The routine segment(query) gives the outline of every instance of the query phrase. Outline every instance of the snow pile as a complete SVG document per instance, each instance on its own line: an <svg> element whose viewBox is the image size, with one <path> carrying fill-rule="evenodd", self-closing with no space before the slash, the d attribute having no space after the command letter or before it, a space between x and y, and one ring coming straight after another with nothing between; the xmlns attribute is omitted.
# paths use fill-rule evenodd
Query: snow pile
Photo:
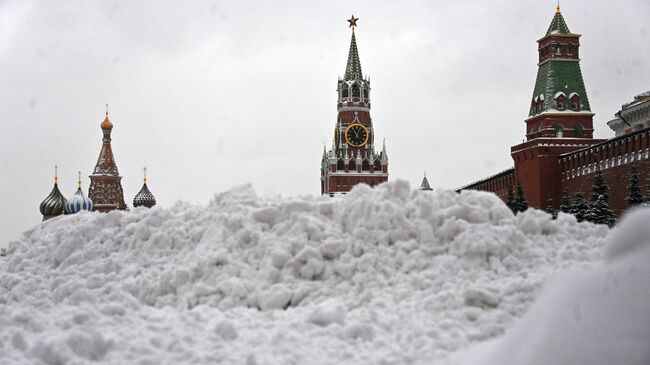
<svg viewBox="0 0 650 365"><path fill-rule="evenodd" d="M542 211L530 210L515 217L503 203L492 194L468 191L458 194L450 191L428 192L412 191L406 182L397 181L372 189L359 185L347 196L332 198L259 199L249 185L216 195L207 208L178 203L170 209L154 208L104 214L86 213L56 218L27 231L20 241L10 243L7 257L0 258L0 352L8 363L59 364L97 361L114 364L201 364L205 363L272 364L427 364L444 360L456 351L499 335L525 312L549 275L559 269L591 266L598 261L608 229L561 214L555 222Z"/></svg>
<svg viewBox="0 0 650 365"><path fill-rule="evenodd" d="M463 363L491 365L504 364L580 364L601 365L612 364L643 365L650 364L650 253L650 209L644 209L627 216L609 238L604 261L591 270L567 272L549 279L540 296L521 321L500 340L482 345L467 356Z"/></svg>

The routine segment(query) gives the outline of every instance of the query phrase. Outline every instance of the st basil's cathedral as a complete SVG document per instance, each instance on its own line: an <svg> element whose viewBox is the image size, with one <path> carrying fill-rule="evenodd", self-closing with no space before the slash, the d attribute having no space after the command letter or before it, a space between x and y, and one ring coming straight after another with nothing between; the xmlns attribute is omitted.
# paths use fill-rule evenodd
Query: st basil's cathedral
<svg viewBox="0 0 650 365"><path fill-rule="evenodd" d="M44 221L65 214L73 214L83 211L89 211L108 212L114 210L127 210L121 183L121 178L114 157L111 144L111 134L113 125L106 111L105 119L100 125L103 137L100 153L95 168L90 176L90 184L88 195L84 194L82 188L81 173L79 172L76 191L70 199L66 199L60 191L58 185L58 172L55 165L54 187L51 192L40 204L40 210ZM144 184L133 200L133 207L143 206L149 208L156 204L156 199L147 186L146 169L144 169Z"/></svg>

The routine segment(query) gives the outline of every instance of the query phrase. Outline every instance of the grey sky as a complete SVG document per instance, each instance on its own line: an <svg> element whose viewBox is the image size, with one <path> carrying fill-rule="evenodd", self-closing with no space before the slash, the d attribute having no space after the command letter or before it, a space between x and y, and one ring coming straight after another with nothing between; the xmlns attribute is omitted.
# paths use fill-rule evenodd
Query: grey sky
<svg viewBox="0 0 650 365"><path fill-rule="evenodd" d="M214 193L250 181L260 194L298 195L319 193L319 170L323 144L330 146L336 114L336 80L344 72L350 36L346 20L352 13L360 18L357 38L363 70L372 79L372 114L378 140L386 137L392 179L403 178L419 185L424 168L433 187L456 187L512 166L508 148L521 141L536 73L536 40L543 36L554 14L555 1L317 1L189 1L0 1L0 172L0 187L5 205L0 216L0 247L40 221L38 205L51 189L54 164L59 164L61 191L68 197L75 191L76 170L89 176L100 150L104 103L109 103L113 129L113 147L128 203L142 184L142 167L147 165L151 189L161 205L169 206L178 200L207 203ZM562 1L562 12L571 31L581 34L582 70L595 119L596 137L613 136L605 123L634 95L650 89L650 4L647 0L607 1L603 0L581 1Z"/></svg>

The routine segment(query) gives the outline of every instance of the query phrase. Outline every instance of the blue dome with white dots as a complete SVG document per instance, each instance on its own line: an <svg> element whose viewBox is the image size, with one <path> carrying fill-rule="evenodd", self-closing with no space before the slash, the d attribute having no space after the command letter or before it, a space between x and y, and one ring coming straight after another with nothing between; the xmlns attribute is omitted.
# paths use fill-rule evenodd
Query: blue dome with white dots
<svg viewBox="0 0 650 365"><path fill-rule="evenodd" d="M87 197L83 192L81 188L81 181L79 178L78 184L78 188L74 195L67 201L66 206L66 214L73 214L77 213L82 210L92 211L93 203L90 198Z"/></svg>

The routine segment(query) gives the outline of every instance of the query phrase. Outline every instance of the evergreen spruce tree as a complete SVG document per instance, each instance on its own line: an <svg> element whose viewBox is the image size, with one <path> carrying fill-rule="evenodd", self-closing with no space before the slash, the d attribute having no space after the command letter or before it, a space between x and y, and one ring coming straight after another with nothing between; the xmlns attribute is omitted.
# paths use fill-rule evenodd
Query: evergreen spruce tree
<svg viewBox="0 0 650 365"><path fill-rule="evenodd" d="M564 188L561 199L560 210L561 211L565 213L570 213L571 204L570 195L568 188Z"/></svg>
<svg viewBox="0 0 650 365"><path fill-rule="evenodd" d="M626 200L630 206L630 207L638 205L644 202L644 199L639 182L639 177L636 164L632 166L629 182L627 189L628 193Z"/></svg>
<svg viewBox="0 0 650 365"><path fill-rule="evenodd" d="M589 206L586 201L585 201L581 192L576 192L574 201L572 203L570 209L570 213L574 215L579 222L583 221L587 218L587 214L589 210Z"/></svg>
<svg viewBox="0 0 650 365"><path fill-rule="evenodd" d="M557 213L553 205L553 200L551 196L548 196L547 200L546 201L546 212L552 216L552 219L556 219L557 217Z"/></svg>
<svg viewBox="0 0 650 365"><path fill-rule="evenodd" d="M517 187L516 194L513 201L513 212L518 213L518 212L522 212L528 209L528 204L524 196L524 195L523 189L519 183Z"/></svg>
<svg viewBox="0 0 650 365"><path fill-rule="evenodd" d="M613 214L610 206L609 205L609 196L608 191L609 189L604 179L602 172L599 170L594 177L592 187L591 198L590 196L591 203L586 214L585 219L595 223L607 224L611 226L613 222L609 223L609 219L613 220ZM602 199L602 203L598 201Z"/></svg>
<svg viewBox="0 0 650 365"><path fill-rule="evenodd" d="M590 198L591 202L596 202L601 195L605 202L609 203L608 187L605 181L602 172L599 169L593 179L591 196Z"/></svg>
<svg viewBox="0 0 650 365"><path fill-rule="evenodd" d="M596 224L605 224L611 227L614 225L615 221L613 210L609 206L609 205L605 200L603 196L599 196L596 201L591 204L588 215L588 220Z"/></svg>

